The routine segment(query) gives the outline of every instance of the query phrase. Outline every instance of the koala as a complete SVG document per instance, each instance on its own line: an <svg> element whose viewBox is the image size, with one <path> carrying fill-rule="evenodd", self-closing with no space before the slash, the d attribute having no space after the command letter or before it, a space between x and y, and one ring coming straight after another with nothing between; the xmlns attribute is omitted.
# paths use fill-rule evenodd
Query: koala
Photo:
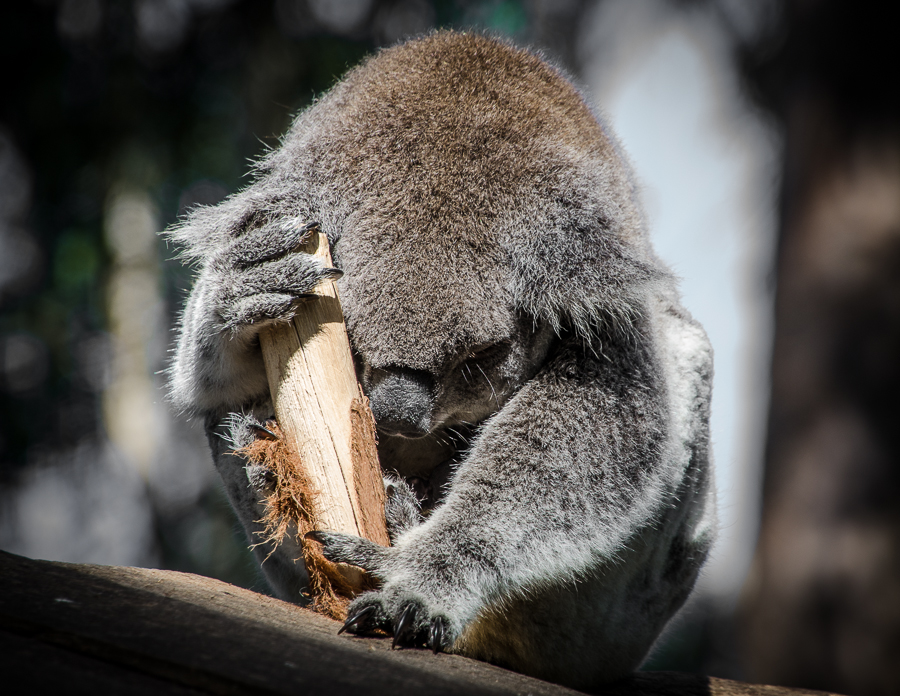
<svg viewBox="0 0 900 696"><path fill-rule="evenodd" d="M376 53L298 116L280 144L256 163L253 183L216 206L195 208L169 233L199 270L183 314L170 379L172 402L187 415L202 419L228 495L250 538L257 542L267 477L233 451L254 439L273 412L258 340L261 328L291 319L304 297L323 281L337 282L358 374L378 425L380 458L387 482L390 548L324 529L314 533L329 559L363 567L381 583L352 602L344 629L357 635L387 629L397 645L463 654L576 688L591 688L625 676L639 666L663 628L689 595L715 536L715 510L708 427L713 355L704 331L680 304L676 281L651 248L634 178L611 132L565 75L536 54L479 34L438 32ZM275 549L262 543L254 549L276 596L301 603L306 580L297 543L289 539ZM298 249L313 226L326 232L336 267L331 269Z"/></svg>

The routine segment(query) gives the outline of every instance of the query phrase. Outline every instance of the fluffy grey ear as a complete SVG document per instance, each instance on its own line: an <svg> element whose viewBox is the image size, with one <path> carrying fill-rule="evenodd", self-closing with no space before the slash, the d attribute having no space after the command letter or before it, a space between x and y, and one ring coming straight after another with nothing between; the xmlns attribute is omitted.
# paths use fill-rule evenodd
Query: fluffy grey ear
<svg viewBox="0 0 900 696"><path fill-rule="evenodd" d="M288 228L296 221L286 212L288 208L279 189L260 180L213 206L199 206L194 208L180 221L166 230L163 234L180 248L179 257L187 263L197 263L209 258L217 251L225 247L229 241L249 230L258 228L275 221L282 221ZM266 189L275 190L267 193Z"/></svg>
<svg viewBox="0 0 900 696"><path fill-rule="evenodd" d="M635 317L642 313L650 287L671 278L670 274L654 256L626 243L620 234L616 234L605 220L596 218L590 226L583 221L561 227L552 225L531 232L528 240L520 240L510 251L513 268L514 295L521 309L550 323L557 332L569 326L590 343L601 332L613 330L629 330Z"/></svg>
<svg viewBox="0 0 900 696"><path fill-rule="evenodd" d="M253 207L247 199L244 192L230 196L219 204L212 206L199 206L191 209L184 218L164 232L165 237L175 243L180 249L179 256L184 262L191 263L199 262L210 257L218 249L224 247L228 239L235 236L247 225L253 214Z"/></svg>

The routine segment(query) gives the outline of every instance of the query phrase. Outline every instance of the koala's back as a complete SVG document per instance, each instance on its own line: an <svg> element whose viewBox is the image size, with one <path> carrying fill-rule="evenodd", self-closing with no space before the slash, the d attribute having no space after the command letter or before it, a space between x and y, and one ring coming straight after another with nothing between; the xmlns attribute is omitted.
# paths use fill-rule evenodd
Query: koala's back
<svg viewBox="0 0 900 696"><path fill-rule="evenodd" d="M606 187L616 189L620 203L632 204L629 177L612 140L580 94L564 75L531 53L479 35L443 32L384 51L350 72L337 87L298 119L282 148L263 164L303 180L322 207L364 215L369 223L384 223L374 234L392 241L441 233L471 244L490 236L490 221L506 215L518 193L534 191L564 195L572 193L571 171L590 165L602 168Z"/></svg>
<svg viewBox="0 0 900 696"><path fill-rule="evenodd" d="M392 186L395 178L414 184L427 197L432 189L452 190L456 200L463 193L471 193L474 201L491 199L491 192L510 187L534 177L548 177L546 157L555 149L557 159L566 147L576 150L579 157L594 156L604 159L614 156L611 142L577 90L562 74L531 53L482 36L444 32L381 52L351 72L332 92L298 121L286 144L310 130L319 141L313 149L334 167L362 174L362 180ZM334 182L332 171L322 173L327 181Z"/></svg>

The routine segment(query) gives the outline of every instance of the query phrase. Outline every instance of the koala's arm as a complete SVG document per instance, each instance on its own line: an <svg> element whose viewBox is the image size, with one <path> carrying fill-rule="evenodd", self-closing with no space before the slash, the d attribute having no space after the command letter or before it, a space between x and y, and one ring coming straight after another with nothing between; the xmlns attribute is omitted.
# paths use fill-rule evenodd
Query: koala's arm
<svg viewBox="0 0 900 696"><path fill-rule="evenodd" d="M446 500L426 522L399 537L394 548L384 549L358 538L330 533L317 534L328 557L366 567L384 580L382 590L359 597L350 608L350 625L361 631L380 626L392 628L400 641L412 642L423 639L435 649L447 649L484 608L507 597L517 597L536 587L573 581L614 560L634 531L646 526L659 507L662 462L667 432L666 391L650 339L603 345L603 355L598 357L574 338L560 348L551 362L487 423L458 472Z"/></svg>
<svg viewBox="0 0 900 696"><path fill-rule="evenodd" d="M259 333L266 325L290 320L303 297L324 280L340 277L340 270L325 267L316 257L302 253L294 253L314 226L278 224L267 225L245 232L200 255L200 270L184 311L170 378L170 396L176 408L192 415L224 414L268 398L269 390L258 340Z"/></svg>

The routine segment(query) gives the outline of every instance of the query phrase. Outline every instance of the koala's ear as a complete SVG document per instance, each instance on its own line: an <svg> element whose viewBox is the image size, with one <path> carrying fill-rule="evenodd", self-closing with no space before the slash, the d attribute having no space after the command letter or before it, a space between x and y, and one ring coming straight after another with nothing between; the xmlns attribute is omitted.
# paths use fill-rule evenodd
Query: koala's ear
<svg viewBox="0 0 900 696"><path fill-rule="evenodd" d="M557 332L566 327L572 328L590 342L603 330L628 329L636 316L642 313L650 287L670 279L669 271L649 252L626 242L622 234L613 231L610 224L601 218L591 224L580 223L561 227L549 226L539 231L532 231L527 240L519 240L509 250L513 266L514 297L521 309L550 323Z"/></svg>
<svg viewBox="0 0 900 696"><path fill-rule="evenodd" d="M261 179L256 183L212 206L198 206L190 210L184 218L164 232L165 237L180 247L179 256L185 263L197 263L209 258L217 251L225 247L229 241L253 229L278 222L289 228L294 220L285 210L288 206L278 190Z"/></svg>
<svg viewBox="0 0 900 696"><path fill-rule="evenodd" d="M218 249L224 247L228 240L239 234L254 214L252 206L242 192L231 196L215 206L198 206L190 210L183 219L167 229L164 233L165 237L179 248L179 256L185 263L196 263L208 258Z"/></svg>

